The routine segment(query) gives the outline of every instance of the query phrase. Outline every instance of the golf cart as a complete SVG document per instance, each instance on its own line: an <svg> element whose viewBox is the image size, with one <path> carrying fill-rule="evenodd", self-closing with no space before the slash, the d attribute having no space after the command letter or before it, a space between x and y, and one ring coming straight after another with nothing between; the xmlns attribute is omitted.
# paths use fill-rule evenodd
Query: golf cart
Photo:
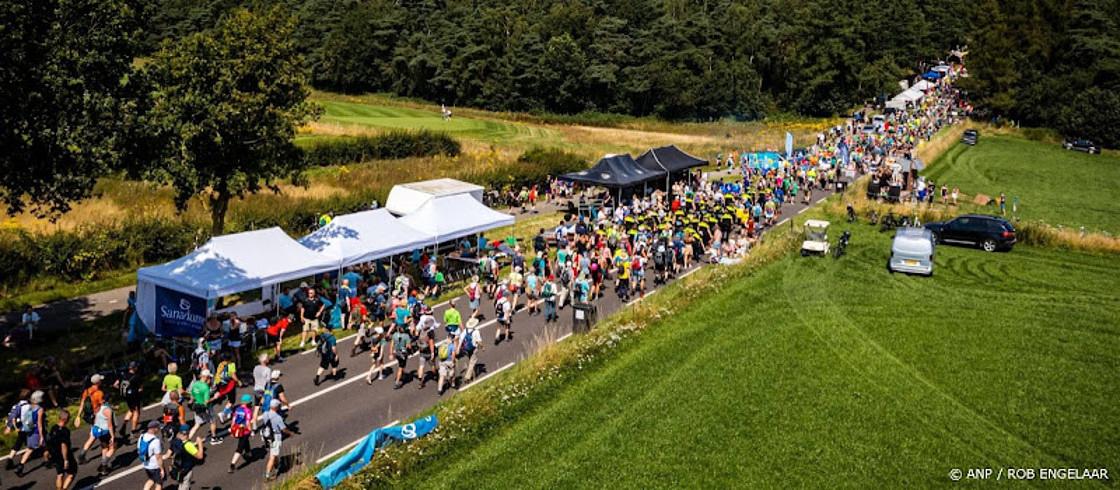
<svg viewBox="0 0 1120 490"><path fill-rule="evenodd" d="M801 251L801 256L807 256L811 254L818 255L826 255L829 251L829 241L827 233L830 223L827 221L811 219L805 222L805 239L802 244Z"/></svg>

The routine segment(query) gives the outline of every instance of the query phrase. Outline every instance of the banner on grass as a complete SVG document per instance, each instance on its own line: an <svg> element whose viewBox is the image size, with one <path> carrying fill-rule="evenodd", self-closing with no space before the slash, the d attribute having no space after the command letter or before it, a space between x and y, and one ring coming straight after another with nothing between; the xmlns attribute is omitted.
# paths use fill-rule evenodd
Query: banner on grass
<svg viewBox="0 0 1120 490"><path fill-rule="evenodd" d="M358 442L355 447L335 461L321 470L315 477L325 489L331 489L370 463L377 450L384 447L394 441L404 441L416 439L429 433L439 425L436 415L431 415L417 420L409 424L394 426L375 430Z"/></svg>
<svg viewBox="0 0 1120 490"><path fill-rule="evenodd" d="M786 159L790 159L792 156L794 139L792 133L787 132L785 138L785 153Z"/></svg>
<svg viewBox="0 0 1120 490"><path fill-rule="evenodd" d="M189 295L156 285L155 289L156 297L156 307L155 333L163 336L176 337L197 337L201 336L207 312L207 303L205 299Z"/></svg>
<svg viewBox="0 0 1120 490"><path fill-rule="evenodd" d="M753 152L748 154L748 165L751 169L758 170L767 170L776 169L780 167L781 156L775 152Z"/></svg>

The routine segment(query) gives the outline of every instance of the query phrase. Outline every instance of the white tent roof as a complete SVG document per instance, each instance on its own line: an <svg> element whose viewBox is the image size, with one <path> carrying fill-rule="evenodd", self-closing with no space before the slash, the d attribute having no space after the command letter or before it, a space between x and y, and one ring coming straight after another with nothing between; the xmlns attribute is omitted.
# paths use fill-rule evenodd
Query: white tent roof
<svg viewBox="0 0 1120 490"><path fill-rule="evenodd" d="M886 102L884 107L899 110L905 109L906 104L906 100L901 100L896 98Z"/></svg>
<svg viewBox="0 0 1120 490"><path fill-rule="evenodd" d="M496 228L513 224L515 220L513 216L490 209L469 195L461 194L430 200L414 212L401 218L400 222L423 233L433 235L440 241L446 241Z"/></svg>
<svg viewBox="0 0 1120 490"><path fill-rule="evenodd" d="M385 207L392 213L398 215L406 215L416 211L430 200L437 198L463 194L468 194L481 202L484 187L450 178L441 178L425 181L395 185L391 190L387 199Z"/></svg>
<svg viewBox="0 0 1120 490"><path fill-rule="evenodd" d="M927 80L923 79L914 84L912 88L916 90L920 90L923 91L935 87L935 84Z"/></svg>
<svg viewBox="0 0 1120 490"><path fill-rule="evenodd" d="M416 230L402 223L385 209L378 209L339 216L334 218L330 224L300 239L299 243L310 249L330 257L338 261L337 266L342 267L374 260L419 248L434 242L435 237Z"/></svg>
<svg viewBox="0 0 1120 490"><path fill-rule="evenodd" d="M914 88L910 88L894 97L895 100L908 101L912 101L921 100L925 96L923 92L919 90L915 90Z"/></svg>
<svg viewBox="0 0 1120 490"><path fill-rule="evenodd" d="M322 272L336 269L338 265L336 260L306 248L291 238L279 227L216 237L186 256L164 264L140 269L138 273L138 282L148 282L202 298L212 299L285 281L309 276Z"/></svg>

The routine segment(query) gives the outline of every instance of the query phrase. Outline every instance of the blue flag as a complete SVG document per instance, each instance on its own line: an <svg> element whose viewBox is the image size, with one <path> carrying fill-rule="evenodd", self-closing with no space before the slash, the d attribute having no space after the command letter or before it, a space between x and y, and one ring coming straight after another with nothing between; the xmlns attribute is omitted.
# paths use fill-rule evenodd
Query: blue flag
<svg viewBox="0 0 1120 490"><path fill-rule="evenodd" d="M850 150L845 140L841 140L839 144L838 151L840 155L841 159L845 165L850 165Z"/></svg>
<svg viewBox="0 0 1120 490"><path fill-rule="evenodd" d="M788 132L787 131L785 141L785 150L786 158L789 159L792 157L793 147L793 137L792 133Z"/></svg>
<svg viewBox="0 0 1120 490"><path fill-rule="evenodd" d="M347 453L317 473L316 478L325 489L333 488L350 476L368 465L377 449L384 447L395 440L400 441L412 440L428 434L438 426L438 421L436 415L431 415L408 424L389 427L375 430L358 442L356 446Z"/></svg>

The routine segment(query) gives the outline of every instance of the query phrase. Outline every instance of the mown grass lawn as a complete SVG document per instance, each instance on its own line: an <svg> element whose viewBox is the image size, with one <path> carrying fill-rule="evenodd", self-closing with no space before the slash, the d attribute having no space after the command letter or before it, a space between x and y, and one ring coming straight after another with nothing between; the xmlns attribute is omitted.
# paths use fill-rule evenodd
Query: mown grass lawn
<svg viewBox="0 0 1120 490"><path fill-rule="evenodd" d="M892 275L885 270L890 237L865 226L843 226L855 231L850 253L841 259L786 257L624 344L614 358L596 366L511 425L496 427L480 441L405 476L400 484L451 487L465 481L486 488L592 488L701 487L706 488L884 486L893 488L947 485L949 469L976 467L1107 467L1114 472L1120 459L1120 411L1116 402L1116 373L1120 371L1120 301L1115 293L1120 257L1080 254L1022 246L1009 253L988 254L974 249L939 247L933 278Z"/></svg>
<svg viewBox="0 0 1120 490"><path fill-rule="evenodd" d="M1013 136L981 134L980 142L974 147L958 144L940 158L923 174L937 182L960 187L962 194L985 194L994 198L1002 191L1007 195L1010 214L1014 196L1019 198L1019 216L1025 220L1040 220L1050 224L1076 228L1084 227L1089 231L1104 231L1114 234L1120 233L1120 207L1117 203L1116 183L1120 181L1120 158L1110 155L1092 155L1064 150L1060 145L1035 141Z"/></svg>

